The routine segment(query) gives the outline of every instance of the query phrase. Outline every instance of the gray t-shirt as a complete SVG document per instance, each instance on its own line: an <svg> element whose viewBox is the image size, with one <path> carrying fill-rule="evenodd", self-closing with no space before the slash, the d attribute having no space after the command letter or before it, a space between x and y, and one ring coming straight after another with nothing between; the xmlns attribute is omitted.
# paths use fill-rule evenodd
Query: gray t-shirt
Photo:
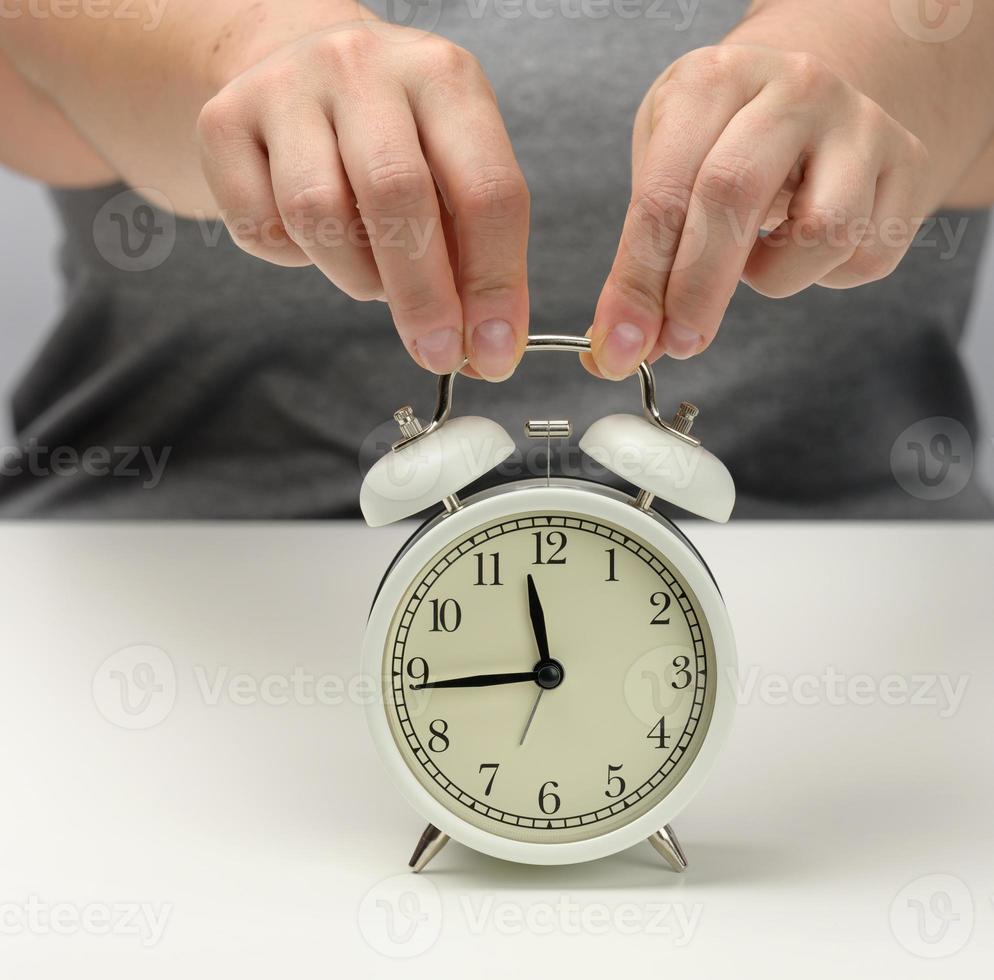
<svg viewBox="0 0 994 980"><path fill-rule="evenodd" d="M6 460L0 483L0 515L76 517L306 517L355 515L362 466L395 437L392 410L409 401L424 418L434 405L434 379L408 361L382 303L353 303L313 269L280 269L239 252L218 222L175 219L120 185L54 194L65 225L66 312L14 394L14 419L26 450L20 460ZM671 412L683 398L702 409L694 432L729 465L739 489L739 516L988 517L992 509L969 476L967 453L977 434L973 404L956 349L967 313L988 214L957 212L929 221L897 273L884 281L845 292L813 288L789 300L770 301L741 286L717 340L705 354L684 363L663 359L656 367L662 409ZM616 247L629 196L631 126L637 106L654 78L680 54L720 39L742 16L747 0L520 0L431 0L413 10L416 25L429 26L477 54L491 79L533 197L530 273L533 333L585 333ZM530 354L511 381L497 386L461 378L455 388L455 413L493 416L517 436L527 418L571 418L576 433L603 414L639 411L638 384L594 380L564 354ZM545 472L542 447L522 441L523 456L502 466L495 479ZM558 450L552 466L557 473L598 478L604 473L584 463L575 447Z"/></svg>

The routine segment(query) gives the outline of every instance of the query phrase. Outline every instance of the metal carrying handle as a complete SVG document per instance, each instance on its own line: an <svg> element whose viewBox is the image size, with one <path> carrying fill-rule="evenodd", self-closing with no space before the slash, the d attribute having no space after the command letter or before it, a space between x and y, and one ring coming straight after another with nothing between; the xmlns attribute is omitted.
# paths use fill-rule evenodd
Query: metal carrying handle
<svg viewBox="0 0 994 980"><path fill-rule="evenodd" d="M687 433L680 431L661 417L656 402L656 388L654 374L648 362L642 360L638 368L644 416L652 423L691 445L700 446L700 441ZM448 419L452 408L452 394L454 379L466 364L467 360L456 371L438 377L436 405L431 421L418 432L403 439L394 445L395 450L412 443L435 430ZM549 334L529 336L524 352L541 350L583 353L592 350L590 338L565 335Z"/></svg>

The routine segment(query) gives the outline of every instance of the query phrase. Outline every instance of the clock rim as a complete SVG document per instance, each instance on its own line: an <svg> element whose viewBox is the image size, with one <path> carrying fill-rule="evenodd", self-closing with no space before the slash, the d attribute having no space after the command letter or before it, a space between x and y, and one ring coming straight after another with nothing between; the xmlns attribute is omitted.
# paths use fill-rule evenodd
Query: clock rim
<svg viewBox="0 0 994 980"><path fill-rule="evenodd" d="M718 586L700 554L677 527L660 514L633 506L633 498L611 487L577 480L528 479L488 490L463 500L460 509L431 518L407 541L388 568L375 597L363 640L361 670L373 687L366 705L366 719L377 753L407 802L425 819L454 840L495 858L537 865L573 864L607 857L651 836L675 818L701 789L715 763L731 727L737 682L737 654L729 617ZM710 722L696 756L677 784L656 806L624 826L586 840L552 843L513 840L472 825L431 795L411 771L393 737L386 712L382 679L385 644L396 610L413 578L449 542L478 526L503 517L535 510L571 511L605 519L660 547L684 578L700 604L713 638L716 679L715 698Z"/></svg>

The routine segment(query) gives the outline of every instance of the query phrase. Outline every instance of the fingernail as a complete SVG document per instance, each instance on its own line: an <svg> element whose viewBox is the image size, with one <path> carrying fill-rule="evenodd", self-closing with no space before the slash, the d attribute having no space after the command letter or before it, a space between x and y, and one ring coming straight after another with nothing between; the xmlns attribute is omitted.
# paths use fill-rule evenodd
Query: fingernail
<svg viewBox="0 0 994 980"><path fill-rule="evenodd" d="M681 359L689 358L700 351L704 345L704 338L700 333L692 329L671 321L665 321L662 332L662 337L665 353L672 358Z"/></svg>
<svg viewBox="0 0 994 980"><path fill-rule="evenodd" d="M437 374L449 373L459 368L463 360L462 333L454 328L440 328L426 334L415 341L416 352L421 360L428 369Z"/></svg>
<svg viewBox="0 0 994 980"><path fill-rule="evenodd" d="M514 334L510 324L504 320L492 319L479 324L472 332L470 342L475 366L482 377L489 381L503 381L512 373L515 366L516 347Z"/></svg>
<svg viewBox="0 0 994 980"><path fill-rule="evenodd" d="M640 362L646 341L645 333L637 326L623 321L612 328L598 351L597 364L603 374L613 380L620 380L632 374Z"/></svg>

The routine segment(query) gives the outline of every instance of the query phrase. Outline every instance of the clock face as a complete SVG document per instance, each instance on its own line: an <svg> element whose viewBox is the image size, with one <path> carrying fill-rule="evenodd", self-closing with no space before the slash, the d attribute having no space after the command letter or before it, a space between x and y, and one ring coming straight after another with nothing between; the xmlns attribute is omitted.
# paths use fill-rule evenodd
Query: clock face
<svg viewBox="0 0 994 980"><path fill-rule="evenodd" d="M616 523L566 511L529 511L482 525L455 540L424 567L404 594L387 634L382 681L389 728L402 757L421 785L439 802L471 825L516 841L558 843L591 839L620 828L657 805L684 776L705 737L714 706L716 672L712 637L697 598L666 554Z"/></svg>

